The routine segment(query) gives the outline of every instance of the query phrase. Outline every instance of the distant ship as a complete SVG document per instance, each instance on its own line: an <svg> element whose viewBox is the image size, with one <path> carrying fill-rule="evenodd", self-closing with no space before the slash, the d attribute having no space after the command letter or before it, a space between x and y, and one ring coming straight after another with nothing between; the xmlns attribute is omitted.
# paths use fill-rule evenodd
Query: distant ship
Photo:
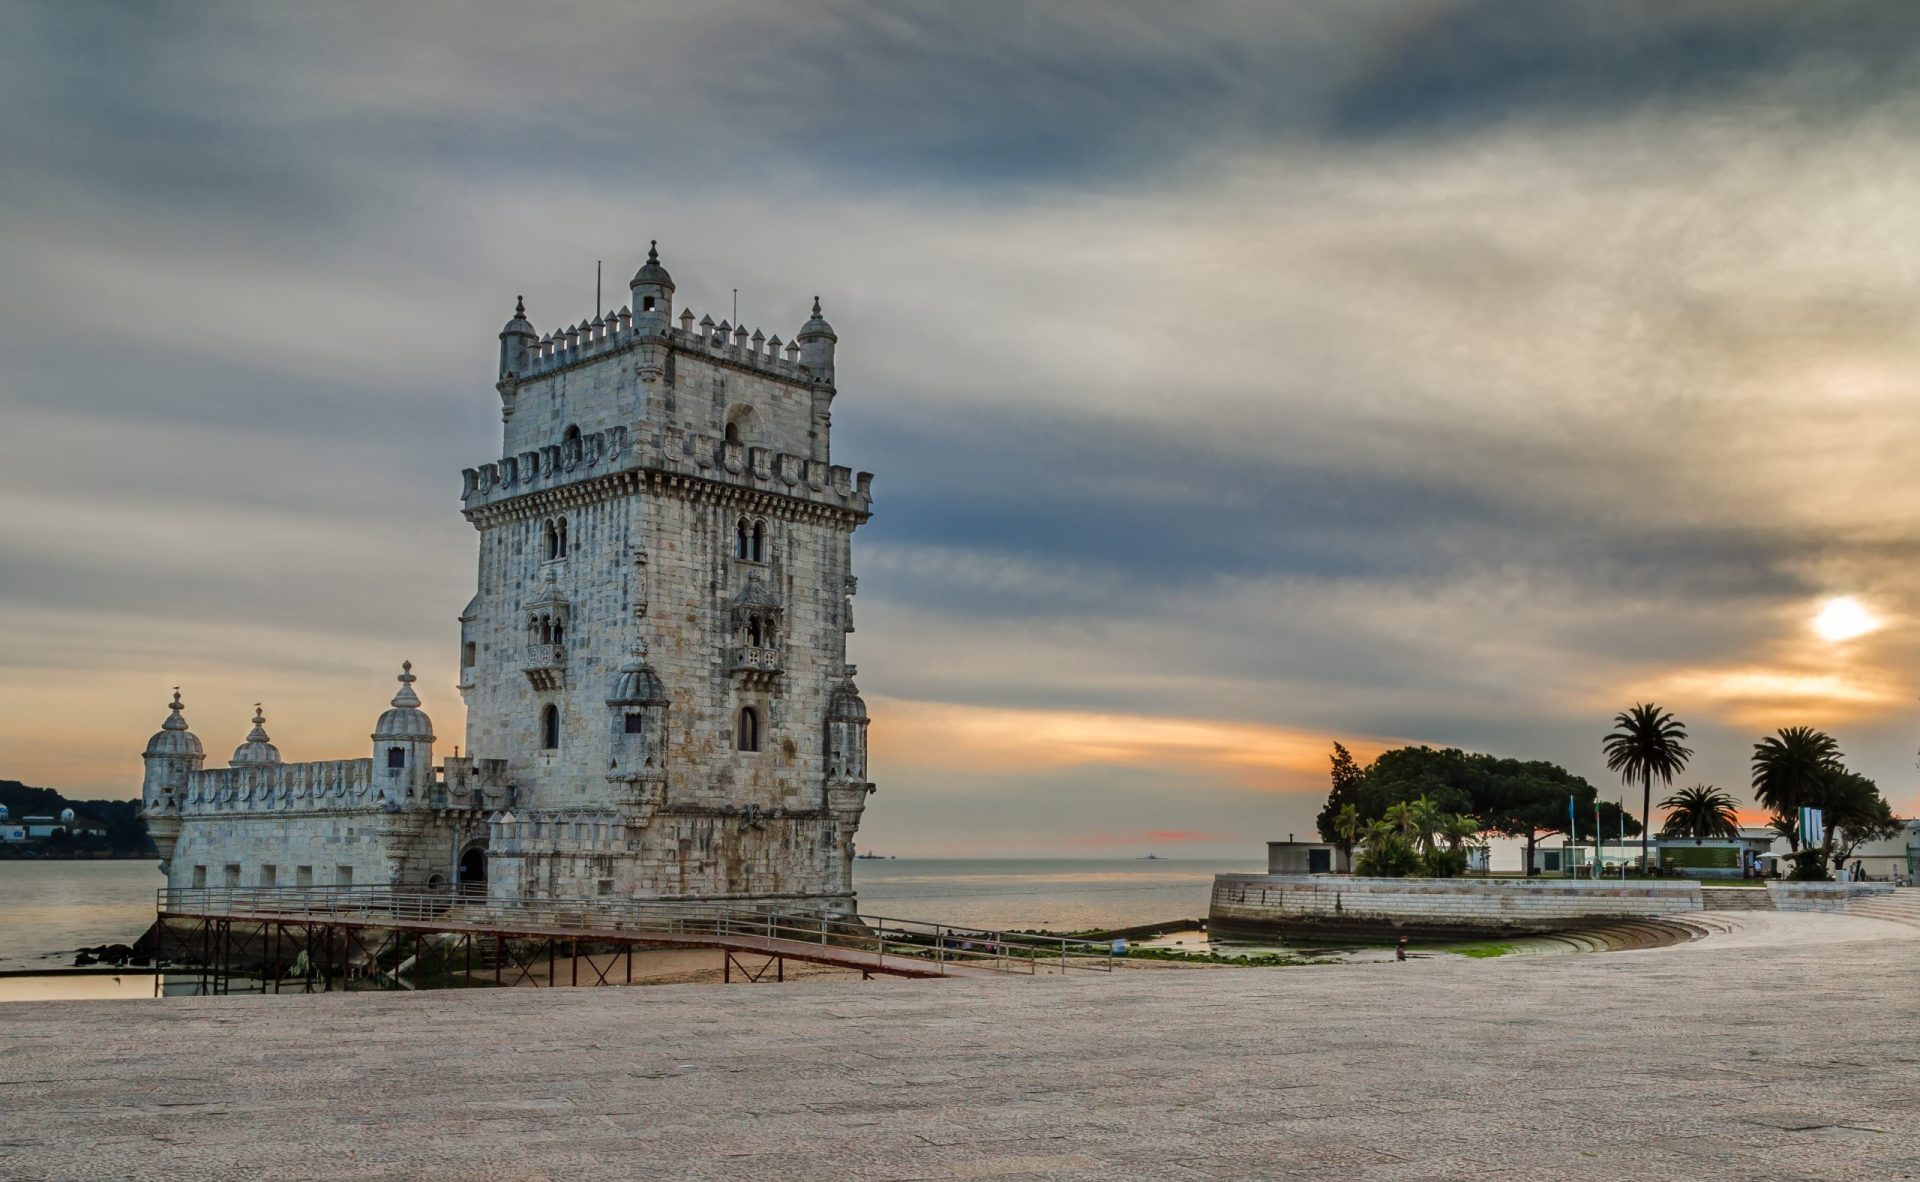
<svg viewBox="0 0 1920 1182"><path fill-rule="evenodd" d="M886 856L870 852L855 854L855 860L886 860Z"/></svg>
<svg viewBox="0 0 1920 1182"><path fill-rule="evenodd" d="M1161 860L1158 855L1150 853L1136 860Z"/></svg>

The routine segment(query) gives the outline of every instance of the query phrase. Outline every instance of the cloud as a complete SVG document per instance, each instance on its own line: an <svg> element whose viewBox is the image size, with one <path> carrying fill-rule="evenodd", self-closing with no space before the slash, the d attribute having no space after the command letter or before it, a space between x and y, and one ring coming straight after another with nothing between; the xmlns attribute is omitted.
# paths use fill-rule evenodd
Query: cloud
<svg viewBox="0 0 1920 1182"><path fill-rule="evenodd" d="M723 312L736 286L748 321L789 336L818 290L841 336L834 459L877 471L877 517L859 534L856 657L876 718L879 829L901 846L918 823L995 843L1008 826L969 818L984 802L1014 812L1032 851L1112 833L1303 826L1329 740L1438 742L1561 761L1602 782L1597 741L1613 711L1651 693L1696 725L1703 775L1738 788L1755 732L1802 721L1831 726L1882 784L1910 795L1915 603L1911 385L1920 339L1909 305L1920 198L1912 14L1900 5L1367 3L1317 11L1220 4L1201 21L1130 3L1078 8L724 4L682 9L385 6L105 12L26 4L0 52L0 133L11 150L0 209L1 495L20 510L0 521L0 663L20 674L0 737L4 773L80 791L127 791L169 685L192 680L209 727L265 694L299 755L353 747L402 655L419 661L442 734L459 734L451 620L471 590L472 533L456 512L457 472L498 450L493 335L520 291L544 328L588 315L594 260L606 259L610 293L657 236L691 306ZM1832 593L1867 596L1896 625L1841 650L1807 643L1806 606Z"/></svg>

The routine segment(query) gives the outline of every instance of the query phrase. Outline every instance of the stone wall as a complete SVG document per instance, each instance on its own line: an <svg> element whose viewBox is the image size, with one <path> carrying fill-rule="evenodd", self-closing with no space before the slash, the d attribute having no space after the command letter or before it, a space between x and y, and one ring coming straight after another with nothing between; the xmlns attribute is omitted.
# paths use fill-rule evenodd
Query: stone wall
<svg viewBox="0 0 1920 1182"><path fill-rule="evenodd" d="M1450 879L1370 878L1339 875L1275 875L1227 874L1216 876L1210 910L1209 929L1220 934L1348 933L1477 935L1563 929L1624 918L1659 916L1701 910L1699 885L1689 882L1629 883L1557 879Z"/></svg>
<svg viewBox="0 0 1920 1182"><path fill-rule="evenodd" d="M1765 886L1776 911L1788 911L1844 913L1850 899L1892 894L1894 887L1888 883L1816 882L1769 881Z"/></svg>

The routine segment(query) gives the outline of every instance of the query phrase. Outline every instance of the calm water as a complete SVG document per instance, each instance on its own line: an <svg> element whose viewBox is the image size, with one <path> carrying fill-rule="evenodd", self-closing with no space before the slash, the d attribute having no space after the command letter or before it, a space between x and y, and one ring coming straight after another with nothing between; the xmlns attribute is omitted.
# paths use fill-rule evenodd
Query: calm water
<svg viewBox="0 0 1920 1182"><path fill-rule="evenodd" d="M153 922L156 890L165 884L154 860L118 860L114 861L0 861L0 970L70 967L75 948L114 943L133 943Z"/></svg>
<svg viewBox="0 0 1920 1182"><path fill-rule="evenodd" d="M862 910L872 914L994 928L1076 930L1118 927L1205 916L1214 873L1257 872L1265 868L1257 861L900 859L856 861L855 877ZM153 922L154 892L163 882L152 861L0 861L0 970L70 967L76 947L132 942Z"/></svg>

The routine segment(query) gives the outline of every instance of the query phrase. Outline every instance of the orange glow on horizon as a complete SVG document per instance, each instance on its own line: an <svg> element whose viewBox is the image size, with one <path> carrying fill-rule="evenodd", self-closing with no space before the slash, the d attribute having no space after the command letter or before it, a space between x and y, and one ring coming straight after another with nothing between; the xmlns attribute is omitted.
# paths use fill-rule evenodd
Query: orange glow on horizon
<svg viewBox="0 0 1920 1182"><path fill-rule="evenodd" d="M1133 715L970 706L886 698L875 702L871 737L875 758L895 767L928 767L997 772L1090 765L1157 766L1223 775L1233 785L1252 789L1324 792L1334 734L1255 724ZM1358 761L1366 763L1392 742L1343 739Z"/></svg>

